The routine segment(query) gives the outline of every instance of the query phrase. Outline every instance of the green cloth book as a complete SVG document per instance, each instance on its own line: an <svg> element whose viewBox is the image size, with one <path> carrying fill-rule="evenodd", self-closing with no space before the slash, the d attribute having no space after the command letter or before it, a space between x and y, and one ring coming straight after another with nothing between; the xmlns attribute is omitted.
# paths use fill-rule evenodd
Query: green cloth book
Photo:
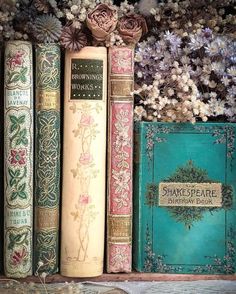
<svg viewBox="0 0 236 294"><path fill-rule="evenodd" d="M33 121L33 80L32 43L24 41L7 41L5 49L4 86L4 169L4 264L4 269L6 277L21 278L32 274L32 254L33 213L33 130L34 126Z"/></svg>
<svg viewBox="0 0 236 294"><path fill-rule="evenodd" d="M136 122L135 127L134 180L134 257L134 269L143 272L178 273L205 274L235 274L236 224L236 146L235 142L236 124L230 123L203 123L189 124Z"/></svg>
<svg viewBox="0 0 236 294"><path fill-rule="evenodd" d="M38 44L36 47L36 99L35 122L36 129L35 136L35 232L34 255L34 271L36 275L39 272L44 272L48 274L52 274L58 271L59 226L59 214L60 192L60 74L61 70L60 63L61 59L60 46L56 44Z"/></svg>

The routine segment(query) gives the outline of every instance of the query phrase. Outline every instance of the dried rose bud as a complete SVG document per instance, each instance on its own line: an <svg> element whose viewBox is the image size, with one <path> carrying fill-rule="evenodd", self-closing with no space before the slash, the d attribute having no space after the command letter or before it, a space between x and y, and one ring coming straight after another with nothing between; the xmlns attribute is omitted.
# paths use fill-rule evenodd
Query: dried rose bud
<svg viewBox="0 0 236 294"><path fill-rule="evenodd" d="M96 6L94 10L90 12L87 16L86 22L88 27L91 31L94 38L98 41L104 41L111 32L113 32L116 27L118 19L118 16L116 8L109 6L105 4L100 4Z"/></svg>
<svg viewBox="0 0 236 294"><path fill-rule="evenodd" d="M147 25L145 20L141 15L135 14L131 14L129 15L123 16L118 23L118 31L122 38L126 43L137 43L143 35L147 33L148 30Z"/></svg>

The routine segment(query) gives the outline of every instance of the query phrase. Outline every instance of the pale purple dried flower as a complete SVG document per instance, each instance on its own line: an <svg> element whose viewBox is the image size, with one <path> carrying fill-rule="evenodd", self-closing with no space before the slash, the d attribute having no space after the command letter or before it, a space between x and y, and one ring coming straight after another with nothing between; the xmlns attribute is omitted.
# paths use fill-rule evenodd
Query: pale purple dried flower
<svg viewBox="0 0 236 294"><path fill-rule="evenodd" d="M204 28L202 31L203 36L207 39L208 39L212 38L213 34L212 36L212 30L209 28Z"/></svg>

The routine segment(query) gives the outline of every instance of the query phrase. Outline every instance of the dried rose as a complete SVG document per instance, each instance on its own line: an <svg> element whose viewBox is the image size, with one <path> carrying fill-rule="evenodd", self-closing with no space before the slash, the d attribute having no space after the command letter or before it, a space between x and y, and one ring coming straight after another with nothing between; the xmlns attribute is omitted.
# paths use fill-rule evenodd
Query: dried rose
<svg viewBox="0 0 236 294"><path fill-rule="evenodd" d="M94 38L98 41L104 41L108 35L112 32L113 32L116 27L118 19L118 16L116 8L109 6L105 4L100 4L96 6L94 10L90 12L87 16L86 22L88 27L91 31Z"/></svg>
<svg viewBox="0 0 236 294"><path fill-rule="evenodd" d="M145 20L141 15L135 14L130 14L125 16L124 16L119 20L117 29L124 42L129 43L137 43L140 39L142 35L146 34L148 30L147 25Z"/></svg>

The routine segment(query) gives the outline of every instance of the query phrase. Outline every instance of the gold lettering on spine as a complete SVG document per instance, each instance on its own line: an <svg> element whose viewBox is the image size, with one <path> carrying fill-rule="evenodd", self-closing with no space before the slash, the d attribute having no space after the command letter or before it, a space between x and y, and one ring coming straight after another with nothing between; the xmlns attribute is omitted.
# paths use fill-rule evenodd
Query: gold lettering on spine
<svg viewBox="0 0 236 294"><path fill-rule="evenodd" d="M122 81L118 80L113 80L115 81L111 81L111 96L131 96L131 92L133 91L133 81L131 80L129 81L128 79L127 81L123 80Z"/></svg>
<svg viewBox="0 0 236 294"><path fill-rule="evenodd" d="M58 91L39 90L38 90L36 94L36 107L38 111L43 110L49 110L54 109L59 111L60 109L60 92Z"/></svg>
<svg viewBox="0 0 236 294"><path fill-rule="evenodd" d="M184 206L205 207L222 207L222 187L221 183L177 183L161 182L159 185L159 206Z"/></svg>
<svg viewBox="0 0 236 294"><path fill-rule="evenodd" d="M108 242L113 242L120 243L131 242L131 230L132 226L131 221L132 221L131 216L118 216L110 215L108 218L108 233L109 239L108 237Z"/></svg>
<svg viewBox="0 0 236 294"><path fill-rule="evenodd" d="M36 210L36 231L50 229L50 230L54 228L57 229L59 225L59 213L57 208L53 209L45 208L41 208L37 207Z"/></svg>

